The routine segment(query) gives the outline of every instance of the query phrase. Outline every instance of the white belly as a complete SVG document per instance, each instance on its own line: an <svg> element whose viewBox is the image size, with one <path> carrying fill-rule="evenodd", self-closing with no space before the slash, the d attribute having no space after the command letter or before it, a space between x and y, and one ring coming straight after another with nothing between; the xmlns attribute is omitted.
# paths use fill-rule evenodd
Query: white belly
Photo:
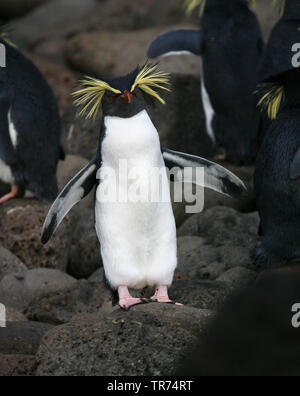
<svg viewBox="0 0 300 396"><path fill-rule="evenodd" d="M0 158L0 180L5 183L9 184L13 184L14 182L14 178L11 170L9 166L7 166Z"/></svg>
<svg viewBox="0 0 300 396"><path fill-rule="evenodd" d="M204 77L202 76L201 86L201 90L202 100L204 110L206 119L206 126L207 132L209 136L213 142L214 143L216 142L215 135L212 127L212 123L214 116L215 113L213 108L207 91L205 85Z"/></svg>
<svg viewBox="0 0 300 396"><path fill-rule="evenodd" d="M123 119L112 117L105 117L106 135L102 143L102 166L100 172L100 178L106 177L105 181L98 186L96 197L96 229L101 245L102 256L107 279L114 289L123 284L133 288L142 288L148 285L170 285L172 281L177 262L176 245L176 227L170 199L169 185L165 169L163 169L160 183L153 182L153 176L158 168L164 168L164 163L161 152L158 134L146 111L144 111L130 119ZM107 173L106 169L113 169L118 175L120 159L123 171L126 165L129 174L135 169L139 188L148 191L150 195L159 197L168 196L167 202L158 201L153 202L144 194L140 195L139 202L134 192L134 180L117 178L117 199L106 203L102 196L106 186L115 182L113 175Z"/></svg>

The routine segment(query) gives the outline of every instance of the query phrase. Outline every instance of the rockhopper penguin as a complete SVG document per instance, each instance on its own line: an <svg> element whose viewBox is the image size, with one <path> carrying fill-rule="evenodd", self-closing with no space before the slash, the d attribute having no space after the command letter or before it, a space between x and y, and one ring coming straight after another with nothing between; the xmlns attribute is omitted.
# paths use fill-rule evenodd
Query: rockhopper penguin
<svg viewBox="0 0 300 396"><path fill-rule="evenodd" d="M52 203L58 192L56 176L57 162L65 157L60 145L60 118L55 98L49 85L36 67L15 47L5 39L0 37L1 48L5 48L6 67L0 67L0 180L11 185L11 192L0 199L0 205L28 189L40 199Z"/></svg>
<svg viewBox="0 0 300 396"><path fill-rule="evenodd" d="M263 242L257 251L255 261L257 266L264 268L300 256L300 118L300 68L292 61L296 54L293 50L295 43L300 43L300 0L286 0L284 15L272 32L262 65L260 92L261 98L260 103L267 111L272 121L258 155L255 176L255 187L257 199L257 205L261 219L260 232Z"/></svg>
<svg viewBox="0 0 300 396"><path fill-rule="evenodd" d="M53 204L45 221L42 237L43 244L48 241L70 209L90 192L93 186L97 185L95 204L95 226L100 243L106 279L111 288L119 292L119 304L124 310L144 301L130 295L128 288L140 289L149 286L156 286L156 291L151 300L163 303L171 303L168 294L168 288L171 284L177 263L176 242L176 227L170 199L170 191L166 168L203 167L205 171L204 182L205 186L225 194L241 198L246 192L245 186L235 175L218 165L198 157L161 148L159 136L146 110L143 93L149 94L164 103L156 89L168 89L169 76L157 70L157 66L148 64L124 77L111 80L98 80L89 77L82 82L82 88L75 93L77 105L84 105L83 112L89 111L88 117L95 116L102 105L103 117L98 150L91 162L70 181ZM125 163L129 172L135 169L139 169L139 181L142 187L150 188L151 196L160 188L168 197L168 201L156 200L136 201L135 197L130 195L131 184L119 176L120 166L122 171ZM116 183L119 194L117 199L109 200L104 199L107 187ZM153 182L152 174L156 168L163 169L160 186ZM187 181L198 183L197 179Z"/></svg>
<svg viewBox="0 0 300 396"><path fill-rule="evenodd" d="M207 132L213 142L224 149L228 160L234 163L240 164L252 162L257 154L261 122L259 112L256 107L257 100L253 94L258 80L258 70L264 47L262 35L256 16L248 7L248 0L186 0L189 13L200 4L202 18L200 30L181 30L171 31L161 35L152 42L148 50L148 55L151 59L161 56L186 53L202 56L201 86L202 100L206 116L206 126Z"/></svg>

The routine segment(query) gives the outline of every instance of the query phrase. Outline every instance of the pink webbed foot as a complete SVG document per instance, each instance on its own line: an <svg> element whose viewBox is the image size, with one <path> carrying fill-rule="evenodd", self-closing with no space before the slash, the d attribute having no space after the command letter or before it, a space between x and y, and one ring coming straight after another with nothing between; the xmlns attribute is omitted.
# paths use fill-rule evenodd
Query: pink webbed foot
<svg viewBox="0 0 300 396"><path fill-rule="evenodd" d="M137 298L132 297L129 292L128 287L124 286L120 286L118 289L119 299L119 306L123 309L127 311L132 307L136 305L143 304L149 302L145 299Z"/></svg>
<svg viewBox="0 0 300 396"><path fill-rule="evenodd" d="M183 306L183 304L175 302L170 299L168 295L168 290L167 286L158 286L158 287L155 294L151 297L151 301L153 302L164 303L173 304L179 306Z"/></svg>
<svg viewBox="0 0 300 396"><path fill-rule="evenodd" d="M2 204L16 197L18 193L19 189L20 188L16 185L13 185L10 193L6 195L1 198L0 199L0 204Z"/></svg>

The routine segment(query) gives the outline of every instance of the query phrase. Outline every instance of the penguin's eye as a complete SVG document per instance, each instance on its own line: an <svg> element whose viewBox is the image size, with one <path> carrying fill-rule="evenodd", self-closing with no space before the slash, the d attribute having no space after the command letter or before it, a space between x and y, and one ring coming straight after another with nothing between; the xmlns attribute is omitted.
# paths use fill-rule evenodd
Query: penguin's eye
<svg viewBox="0 0 300 396"><path fill-rule="evenodd" d="M139 96L139 92L137 91L134 93L137 98Z"/></svg>
<svg viewBox="0 0 300 396"><path fill-rule="evenodd" d="M109 96L109 100L112 101L116 100L115 99L115 96Z"/></svg>

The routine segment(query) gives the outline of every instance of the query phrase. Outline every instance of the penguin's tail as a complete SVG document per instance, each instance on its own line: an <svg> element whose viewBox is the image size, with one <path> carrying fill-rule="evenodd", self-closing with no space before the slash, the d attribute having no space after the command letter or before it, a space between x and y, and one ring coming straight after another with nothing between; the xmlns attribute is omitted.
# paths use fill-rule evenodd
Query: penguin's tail
<svg viewBox="0 0 300 396"><path fill-rule="evenodd" d="M159 35L157 38L153 40L148 49L148 57L152 59L157 57L170 55L172 54L179 55L183 53L192 54L200 56L202 54L203 40L203 34L202 30L175 30Z"/></svg>

